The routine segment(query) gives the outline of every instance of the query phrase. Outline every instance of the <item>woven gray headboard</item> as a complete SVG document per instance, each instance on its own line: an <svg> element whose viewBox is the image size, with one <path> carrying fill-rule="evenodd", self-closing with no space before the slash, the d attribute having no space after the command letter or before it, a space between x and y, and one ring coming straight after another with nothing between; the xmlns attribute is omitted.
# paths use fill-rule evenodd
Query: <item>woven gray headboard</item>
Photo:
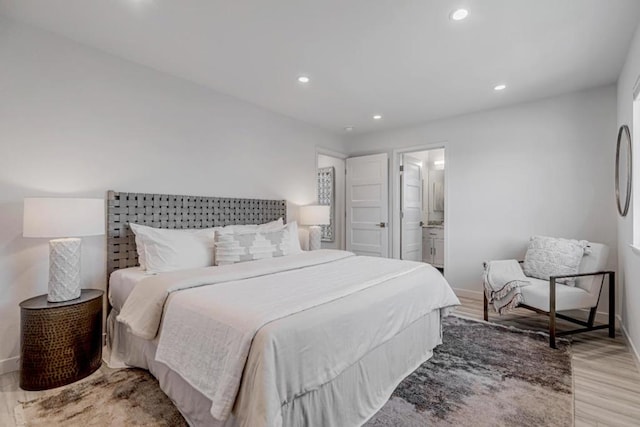
<svg viewBox="0 0 640 427"><path fill-rule="evenodd" d="M129 222L160 228L180 229L193 228L205 228L235 224L259 224L283 218L286 222L286 200L270 200L227 198L115 192L109 190L107 205L107 279L114 270L139 265L134 236L129 226Z"/></svg>

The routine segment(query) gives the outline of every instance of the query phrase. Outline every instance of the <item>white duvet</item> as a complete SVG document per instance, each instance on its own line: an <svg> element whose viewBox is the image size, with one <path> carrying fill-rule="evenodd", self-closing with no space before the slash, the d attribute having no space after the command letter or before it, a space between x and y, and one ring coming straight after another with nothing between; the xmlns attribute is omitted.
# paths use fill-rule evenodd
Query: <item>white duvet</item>
<svg viewBox="0 0 640 427"><path fill-rule="evenodd" d="M271 396L271 401L254 411L252 423L278 426L280 406L334 378L374 348L390 339L413 322L435 309L443 309L459 303L446 281L436 270L426 264L388 259L355 256L350 252L324 250L267 260L165 274L144 280L133 290L117 319L126 324L134 334L149 339L157 335L167 297L172 294L164 312L156 359L170 367L212 402L211 415L218 420L227 420L234 405L253 338L264 325L274 321L338 299L360 295L355 301L374 306L376 310L363 310L359 319L352 319L347 323L330 319L320 325L305 325L304 330L314 332L292 337L288 343L271 343L269 347L261 348L264 360L277 361L276 366L264 366L263 370L286 370L286 376L281 372L261 372L263 376L273 378L273 384L261 384L270 389L262 396Z"/></svg>

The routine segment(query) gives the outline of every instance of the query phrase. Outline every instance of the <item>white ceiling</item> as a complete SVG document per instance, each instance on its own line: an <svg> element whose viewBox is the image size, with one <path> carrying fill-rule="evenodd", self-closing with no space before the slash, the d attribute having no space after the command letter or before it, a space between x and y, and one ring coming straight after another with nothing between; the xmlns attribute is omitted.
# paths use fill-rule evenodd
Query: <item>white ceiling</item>
<svg viewBox="0 0 640 427"><path fill-rule="evenodd" d="M0 0L0 13L20 21L24 21L125 58L210 87L222 92L338 133L346 126L353 125L356 132L375 131L540 98L616 82L640 15L640 0L245 0ZM450 21L449 13L459 6L471 11L465 22ZM306 87L295 81L301 73L313 79ZM494 92L493 87L500 82L509 85L503 92ZM383 120L371 120L374 113L383 114Z"/></svg>

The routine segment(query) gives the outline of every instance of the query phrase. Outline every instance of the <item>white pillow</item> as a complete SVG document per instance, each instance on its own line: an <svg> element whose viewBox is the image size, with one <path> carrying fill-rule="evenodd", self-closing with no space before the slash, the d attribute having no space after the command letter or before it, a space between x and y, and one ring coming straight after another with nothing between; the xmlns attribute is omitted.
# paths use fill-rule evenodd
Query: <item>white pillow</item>
<svg viewBox="0 0 640 427"><path fill-rule="evenodd" d="M140 264L150 274L184 269L205 267L214 265L214 250L215 228L201 229L161 229L130 223L130 227L136 236L136 243Z"/></svg>
<svg viewBox="0 0 640 427"><path fill-rule="evenodd" d="M246 230L234 233L227 233L216 231L215 237L216 241L216 265L225 265L256 260L283 256L288 254L291 240L289 236L290 232L285 226L279 230L271 231L262 231Z"/></svg>
<svg viewBox="0 0 640 427"><path fill-rule="evenodd" d="M225 227L217 227L201 229L160 229L138 224L130 223L131 228L134 233L139 263L141 268L151 274L182 269L205 267L215 265L215 232L231 233L239 231L259 231L278 230L284 228L283 219L279 218L278 220L262 224L229 225ZM148 260L150 256L152 260L150 265Z"/></svg>
<svg viewBox="0 0 640 427"><path fill-rule="evenodd" d="M530 239L528 248L524 260L523 269L526 276L547 280L552 276L557 275L569 275L578 273L580 264L589 242L568 239L539 236L535 236ZM570 278L568 279L561 279L557 282L571 286L575 286L575 279Z"/></svg>
<svg viewBox="0 0 640 427"><path fill-rule="evenodd" d="M253 232L262 231L281 230L284 226L283 218L280 218L277 220L266 223L260 224L245 224L229 225L222 227L216 227L215 231L222 234L231 234L240 232L244 232L253 231ZM215 258L215 249L214 252L214 265L218 265Z"/></svg>
<svg viewBox="0 0 640 427"><path fill-rule="evenodd" d="M134 233L135 237L136 250L138 254L138 261L141 269L146 271L146 256L142 239L142 237L138 235L135 231L134 227L130 227ZM136 224L130 224L130 226L139 226Z"/></svg>
<svg viewBox="0 0 640 427"><path fill-rule="evenodd" d="M300 241L298 235L298 226L295 220L284 225L282 217L278 219L278 220L258 225L253 224L245 225L231 225L220 228L215 228L215 231L221 234L225 234L240 233L248 231L262 232L269 231L277 231L283 229L287 229L289 232L290 245L288 250L288 254L297 254L303 252L301 248Z"/></svg>
<svg viewBox="0 0 640 427"><path fill-rule="evenodd" d="M283 218L280 218L277 220L262 224L247 224L229 225L222 227L216 227L215 230L223 234L227 234L232 233L250 231L276 231L282 229L284 226Z"/></svg>

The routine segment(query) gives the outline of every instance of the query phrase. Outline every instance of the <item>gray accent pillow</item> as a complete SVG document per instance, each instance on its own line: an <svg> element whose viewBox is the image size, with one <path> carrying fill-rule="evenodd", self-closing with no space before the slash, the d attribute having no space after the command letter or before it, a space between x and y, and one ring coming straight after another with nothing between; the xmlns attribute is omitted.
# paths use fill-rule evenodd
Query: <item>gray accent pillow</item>
<svg viewBox="0 0 640 427"><path fill-rule="evenodd" d="M534 236L530 240L524 261L523 269L526 276L547 280L552 276L557 275L577 274L579 269L582 258L588 245L588 241L582 241L558 238L539 236ZM570 286L575 286L575 279L566 279L557 281Z"/></svg>
<svg viewBox="0 0 640 427"><path fill-rule="evenodd" d="M283 228L276 231L245 231L234 233L226 233L216 232L215 241L216 239L215 260L216 265L225 265L261 259L277 257L283 256L289 254L290 241L289 228Z"/></svg>

